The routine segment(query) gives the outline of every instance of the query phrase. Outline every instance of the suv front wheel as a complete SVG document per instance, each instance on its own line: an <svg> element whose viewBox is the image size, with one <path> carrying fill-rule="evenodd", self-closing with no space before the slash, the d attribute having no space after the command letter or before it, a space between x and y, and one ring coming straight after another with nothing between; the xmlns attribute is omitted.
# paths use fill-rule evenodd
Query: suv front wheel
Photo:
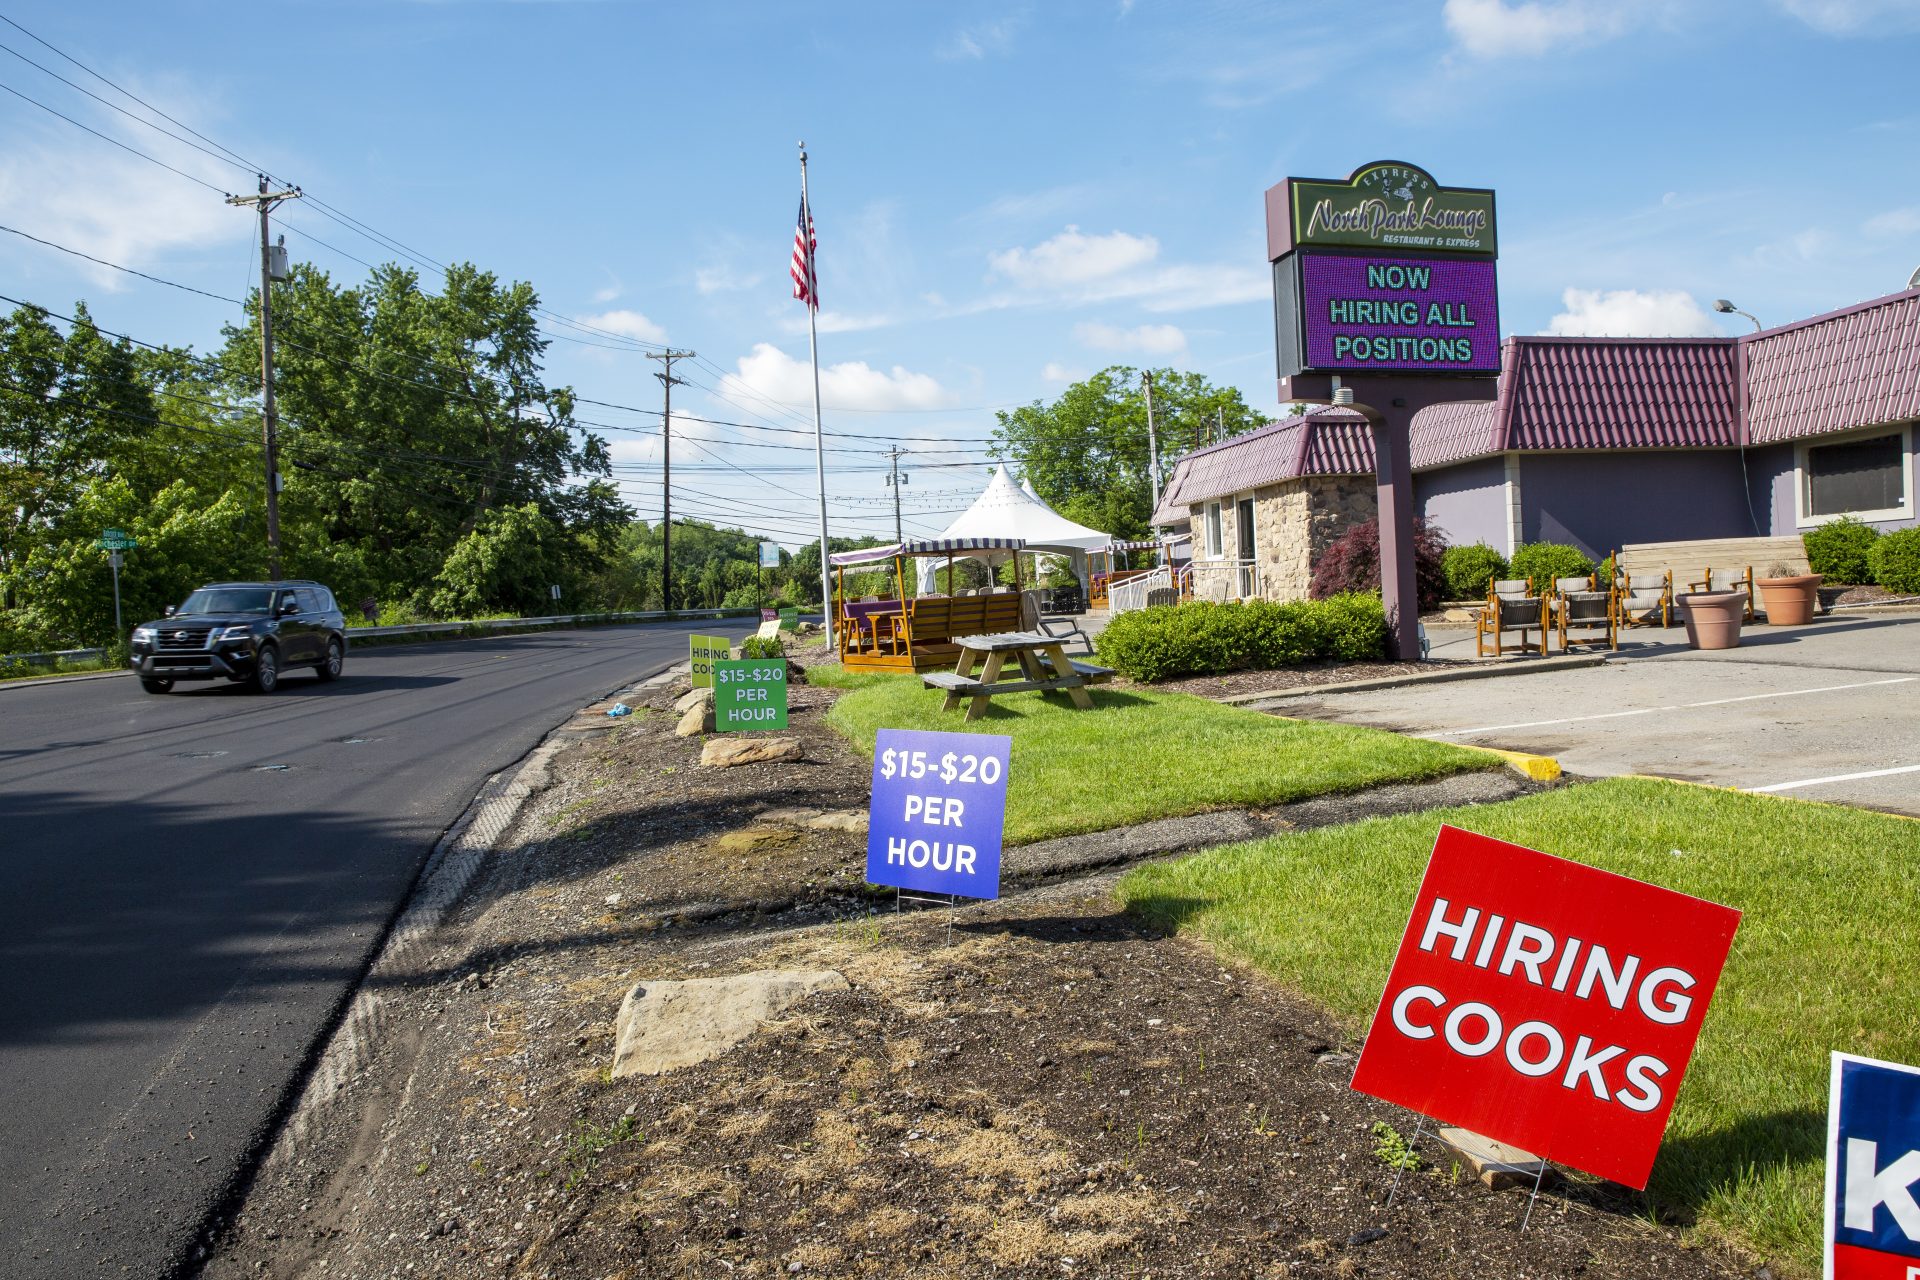
<svg viewBox="0 0 1920 1280"><path fill-rule="evenodd" d="M325 658L315 669L321 681L331 681L337 679L342 672L344 657L343 647L337 639L328 639Z"/></svg>
<svg viewBox="0 0 1920 1280"><path fill-rule="evenodd" d="M249 681L249 691L258 694L270 694L276 689L279 681L278 657L277 650L269 645L260 649L255 661L253 672Z"/></svg>

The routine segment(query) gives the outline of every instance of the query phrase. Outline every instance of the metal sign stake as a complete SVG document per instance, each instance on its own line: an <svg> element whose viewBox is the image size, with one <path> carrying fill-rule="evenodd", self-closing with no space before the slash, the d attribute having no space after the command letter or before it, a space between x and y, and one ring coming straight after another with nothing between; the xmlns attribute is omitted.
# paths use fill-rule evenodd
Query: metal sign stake
<svg viewBox="0 0 1920 1280"><path fill-rule="evenodd" d="M1394 1181L1383 1207L1390 1208L1394 1203L1406 1166L1404 1161L1397 1166ZM1406 1145L1410 1155L1423 1133L1426 1118L1425 1114L1420 1114L1413 1134Z"/></svg>
<svg viewBox="0 0 1920 1280"><path fill-rule="evenodd" d="M1543 1159L1539 1161L1534 1183L1523 1218L1520 1228L1522 1232L1526 1231L1536 1201L1538 1197L1547 1162Z"/></svg>

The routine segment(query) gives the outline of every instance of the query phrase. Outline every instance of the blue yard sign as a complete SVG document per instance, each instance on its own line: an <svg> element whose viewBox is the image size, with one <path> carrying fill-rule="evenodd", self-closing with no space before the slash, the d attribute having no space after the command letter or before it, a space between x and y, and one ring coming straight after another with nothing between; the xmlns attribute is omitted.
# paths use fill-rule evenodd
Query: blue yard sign
<svg viewBox="0 0 1920 1280"><path fill-rule="evenodd" d="M1826 1187L1827 1280L1920 1280L1920 1200L1915 1199L1920 1180L1920 1068L1834 1052L1832 1059Z"/></svg>
<svg viewBox="0 0 1920 1280"><path fill-rule="evenodd" d="M874 756L866 878L869 883L912 891L991 899L999 897L1001 852L1011 740L1008 736L879 729Z"/></svg>

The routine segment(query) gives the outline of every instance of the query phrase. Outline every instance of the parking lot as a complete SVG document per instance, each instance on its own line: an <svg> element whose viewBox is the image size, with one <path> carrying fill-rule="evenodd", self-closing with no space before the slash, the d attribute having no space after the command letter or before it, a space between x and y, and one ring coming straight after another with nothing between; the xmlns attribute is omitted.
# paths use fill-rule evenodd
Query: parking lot
<svg viewBox="0 0 1920 1280"><path fill-rule="evenodd" d="M1843 802L1920 816L1920 613L1827 618L1802 627L1751 627L1734 651L1689 651L1678 629L1627 631L1620 652L1601 666L1295 699L1276 711L1380 727L1443 740L1551 755L1574 775L1648 774L1824 801ZM1432 629L1434 658L1473 657L1472 629Z"/></svg>

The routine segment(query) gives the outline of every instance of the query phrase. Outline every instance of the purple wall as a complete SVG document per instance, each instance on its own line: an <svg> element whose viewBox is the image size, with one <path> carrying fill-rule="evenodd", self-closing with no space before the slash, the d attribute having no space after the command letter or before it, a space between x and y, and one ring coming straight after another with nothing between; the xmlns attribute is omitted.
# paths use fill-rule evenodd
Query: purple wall
<svg viewBox="0 0 1920 1280"><path fill-rule="evenodd" d="M1803 532L1796 526L1796 448L1791 442L1751 448L1747 456L1750 485L1760 518L1771 523L1769 533L1782 536ZM1884 532L1920 524L1920 512L1914 512L1904 519L1871 522L1872 526ZM1916 432L1913 441L1913 466L1916 476L1920 476L1920 432Z"/></svg>
<svg viewBox="0 0 1920 1280"><path fill-rule="evenodd" d="M1506 554L1507 529L1504 457L1496 456L1429 471L1417 472L1414 477L1415 502L1422 515L1445 532L1450 545L1463 545L1482 541Z"/></svg>
<svg viewBox="0 0 1920 1280"><path fill-rule="evenodd" d="M1520 471L1523 540L1571 543L1597 559L1621 544L1753 536L1755 531L1743 490L1738 452L1733 450L1523 454ZM1759 511L1763 529L1767 517Z"/></svg>

